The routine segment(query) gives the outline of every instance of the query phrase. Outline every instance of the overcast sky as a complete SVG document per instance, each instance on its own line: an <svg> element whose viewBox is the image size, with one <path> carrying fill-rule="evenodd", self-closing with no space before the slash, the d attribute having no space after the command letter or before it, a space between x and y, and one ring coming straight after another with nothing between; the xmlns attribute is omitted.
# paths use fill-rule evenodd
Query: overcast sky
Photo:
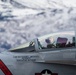
<svg viewBox="0 0 76 75"><path fill-rule="evenodd" d="M76 0L15 0L16 1L21 2L19 3L25 4L27 2L31 2L29 3L35 4L46 5L47 3L47 1L51 1L50 2L54 1L58 3L63 4L69 7L76 7ZM47 7L49 7L48 5Z"/></svg>

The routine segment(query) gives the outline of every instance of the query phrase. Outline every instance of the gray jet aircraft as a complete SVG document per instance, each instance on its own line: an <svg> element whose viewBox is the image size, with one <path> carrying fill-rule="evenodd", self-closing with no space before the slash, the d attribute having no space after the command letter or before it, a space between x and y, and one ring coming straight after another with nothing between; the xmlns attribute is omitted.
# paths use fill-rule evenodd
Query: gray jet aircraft
<svg viewBox="0 0 76 75"><path fill-rule="evenodd" d="M37 38L27 43L16 48L10 49L9 51L5 51L1 53L0 54L0 75L76 75L76 42L75 38L76 36L74 32L75 31L66 31L64 32L54 33L44 36Z"/></svg>

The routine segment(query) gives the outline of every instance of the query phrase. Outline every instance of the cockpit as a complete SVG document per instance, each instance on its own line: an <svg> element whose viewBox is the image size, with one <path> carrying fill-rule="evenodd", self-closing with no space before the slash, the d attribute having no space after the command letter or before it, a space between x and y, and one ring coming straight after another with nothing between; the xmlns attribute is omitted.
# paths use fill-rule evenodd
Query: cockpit
<svg viewBox="0 0 76 75"><path fill-rule="evenodd" d="M36 51L40 50L38 51L47 49L48 51L48 49L52 50L53 49L64 48L75 47L75 32L73 31L66 31L68 32L64 32L54 33L44 36L37 38L33 40L32 41L25 44L16 48L12 49L11 50L11 51L16 52L32 52Z"/></svg>
<svg viewBox="0 0 76 75"><path fill-rule="evenodd" d="M39 42L41 43L43 49L47 49L56 48L64 48L71 47L75 47L75 33L72 31L68 32L65 32L55 33L45 36L39 38Z"/></svg>

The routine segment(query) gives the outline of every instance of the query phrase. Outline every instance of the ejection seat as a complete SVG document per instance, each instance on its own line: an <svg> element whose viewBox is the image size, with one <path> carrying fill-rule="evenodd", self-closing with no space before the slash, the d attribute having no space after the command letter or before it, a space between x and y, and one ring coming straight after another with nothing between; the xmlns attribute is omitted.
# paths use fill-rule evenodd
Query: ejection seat
<svg viewBox="0 0 76 75"><path fill-rule="evenodd" d="M56 47L59 48L66 47L66 44L68 40L67 38L59 37L57 39Z"/></svg>

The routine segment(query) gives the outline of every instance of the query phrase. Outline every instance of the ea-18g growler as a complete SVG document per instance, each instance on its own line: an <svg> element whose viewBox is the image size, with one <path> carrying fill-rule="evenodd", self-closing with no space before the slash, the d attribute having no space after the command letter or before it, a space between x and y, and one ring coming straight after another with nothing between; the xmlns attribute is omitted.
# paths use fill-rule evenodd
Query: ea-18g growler
<svg viewBox="0 0 76 75"><path fill-rule="evenodd" d="M0 75L76 75L76 37L74 31L66 31L64 32L54 33L44 36L37 38L31 41L26 43L26 44L20 46L1 53L0 54Z"/></svg>

